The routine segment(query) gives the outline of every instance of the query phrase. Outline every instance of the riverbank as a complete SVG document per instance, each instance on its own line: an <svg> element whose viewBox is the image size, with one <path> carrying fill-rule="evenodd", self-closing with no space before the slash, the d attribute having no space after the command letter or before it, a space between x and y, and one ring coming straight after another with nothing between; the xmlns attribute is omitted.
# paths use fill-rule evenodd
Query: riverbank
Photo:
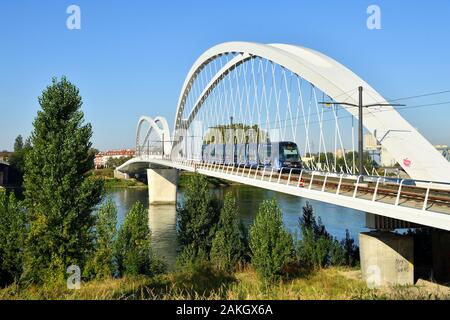
<svg viewBox="0 0 450 320"><path fill-rule="evenodd" d="M224 180L213 177L206 177L211 188L220 187L225 187L233 185L238 185L238 183L234 183L229 181ZM178 186L181 187L185 187L189 179L195 173L191 172L182 171L179 176L179 181Z"/></svg>
<svg viewBox="0 0 450 320"><path fill-rule="evenodd" d="M189 299L202 300L206 299L249 300L269 299L278 300L337 300L420 299L450 299L450 290L437 290L423 283L419 285L408 287L398 287L378 289L368 289L365 283L354 276L359 271L345 268L329 268L297 276L292 279L278 282L269 286L261 281L253 269L248 268L231 275L209 268L196 271L171 273L150 277L141 277L113 279L99 281L97 280L81 284L81 290L68 290L63 287L31 287L23 290L14 285L0 290L0 300L33 299L52 299L65 300L69 299L92 300L140 300L144 299L171 300L182 300Z"/></svg>
<svg viewBox="0 0 450 320"><path fill-rule="evenodd" d="M114 178L114 168L107 168L103 169L91 170L88 174L89 177L101 179L103 180L106 189L123 188L147 188L146 184L135 179L120 179Z"/></svg>
<svg viewBox="0 0 450 320"><path fill-rule="evenodd" d="M99 178L103 180L107 189L120 188L148 188L147 184L144 183L135 179L120 179L114 178L114 168L106 168L104 169L91 170L88 174L91 177L95 178ZM224 187L232 185L235 185L235 183L231 183L217 178L212 177L208 177L208 181L211 188L220 187ZM193 175L193 173L184 171L180 173L178 187L184 187L189 179L189 177Z"/></svg>

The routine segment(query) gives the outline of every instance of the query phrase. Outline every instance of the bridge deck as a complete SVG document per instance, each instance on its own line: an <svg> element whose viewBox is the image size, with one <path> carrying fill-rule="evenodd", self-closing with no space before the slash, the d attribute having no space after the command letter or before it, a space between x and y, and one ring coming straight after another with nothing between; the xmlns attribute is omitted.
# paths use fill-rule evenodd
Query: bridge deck
<svg viewBox="0 0 450 320"><path fill-rule="evenodd" d="M301 178L303 183L303 188L327 193L336 194L340 185L339 194L351 197L355 196L356 182L353 180L343 178L340 184L339 178L329 177L325 180L325 177L316 175L313 177L311 173L303 173ZM379 185L377 189L377 193L374 197L376 186L376 182L368 182L359 184L355 197L359 199L364 199L394 205L396 204L399 186L395 184L387 184ZM260 179L267 182L274 181L278 183L284 183L287 185L297 187L300 177L300 173L291 173L290 178L288 173L273 173L271 178L269 173L260 170L245 168L241 168L236 171L248 176ZM402 186L401 194L398 202L398 206L408 207L422 210L424 205L427 189L422 187ZM450 214L450 191L440 190L430 190L426 207L426 210L442 213Z"/></svg>
<svg viewBox="0 0 450 320"><path fill-rule="evenodd" d="M285 169L281 173L271 170L202 163L191 161L172 161L168 159L158 159L154 158L147 161L152 165L175 168L186 171L197 172L201 174L266 189L329 203L383 216L450 231L450 191L431 188L431 184L427 187L402 185L395 183L381 181L370 181L361 183L355 178L337 174L325 174L305 171L301 173Z"/></svg>

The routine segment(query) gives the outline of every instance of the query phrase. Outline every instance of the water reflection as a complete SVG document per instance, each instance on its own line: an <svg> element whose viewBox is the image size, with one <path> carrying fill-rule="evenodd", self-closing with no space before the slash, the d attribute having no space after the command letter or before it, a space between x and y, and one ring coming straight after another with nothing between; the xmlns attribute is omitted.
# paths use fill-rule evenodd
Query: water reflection
<svg viewBox="0 0 450 320"><path fill-rule="evenodd" d="M176 220L176 205L149 205L149 222L152 233L152 242L153 248L158 255L162 257L171 270L175 264L177 252Z"/></svg>

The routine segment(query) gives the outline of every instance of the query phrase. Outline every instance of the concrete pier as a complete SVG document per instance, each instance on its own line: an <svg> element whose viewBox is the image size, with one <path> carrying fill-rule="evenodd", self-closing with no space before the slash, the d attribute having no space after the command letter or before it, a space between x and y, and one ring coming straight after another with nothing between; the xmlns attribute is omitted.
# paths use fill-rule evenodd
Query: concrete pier
<svg viewBox="0 0 450 320"><path fill-rule="evenodd" d="M362 279L372 288L397 285L414 285L414 242L411 236L400 235L390 232L372 231L374 232L361 233L359 238L360 240L360 250Z"/></svg>
<svg viewBox="0 0 450 320"><path fill-rule="evenodd" d="M129 174L125 173L122 172L118 170L114 170L114 178L119 179L130 179L130 178Z"/></svg>
<svg viewBox="0 0 450 320"><path fill-rule="evenodd" d="M178 170L169 168L161 168L157 169L147 169L148 186L149 196L149 202L151 205L164 204L176 204L176 198L178 183Z"/></svg>

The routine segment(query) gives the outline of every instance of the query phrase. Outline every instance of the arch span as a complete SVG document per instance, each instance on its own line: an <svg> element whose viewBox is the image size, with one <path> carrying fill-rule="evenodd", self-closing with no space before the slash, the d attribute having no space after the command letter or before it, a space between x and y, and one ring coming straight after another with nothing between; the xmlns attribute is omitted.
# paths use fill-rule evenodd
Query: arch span
<svg viewBox="0 0 450 320"><path fill-rule="evenodd" d="M213 47L202 54L193 65L188 74L183 85L177 106L174 125L174 132L187 124L200 108L208 95L227 73L238 65L253 57L259 57L277 64L303 78L326 94L332 99L355 104L358 102L358 94L354 89L360 86L364 87L364 104L380 103L384 104L388 102L367 83L349 69L333 59L321 53L311 49L287 44L262 44L247 42L228 42ZM364 124L367 130L373 134L403 168L411 178L419 180L450 182L450 163L410 124L392 107L383 107L382 112L377 107L369 109L364 109ZM187 98L195 80L205 66L218 57L232 53L237 53L237 56L221 69L206 86L203 90L190 116L186 119L182 119ZM357 108L343 106L349 113L358 118L358 112Z"/></svg>
<svg viewBox="0 0 450 320"><path fill-rule="evenodd" d="M167 120L165 118L161 117L152 118L147 116L144 116L139 119L137 126L136 133L136 150L139 154L139 150L147 144L147 143L153 130L157 135L161 142L162 142L163 150L160 150L165 154L170 154L172 146L170 139L170 131ZM147 132L143 141L140 141L142 131L144 123L150 126Z"/></svg>

